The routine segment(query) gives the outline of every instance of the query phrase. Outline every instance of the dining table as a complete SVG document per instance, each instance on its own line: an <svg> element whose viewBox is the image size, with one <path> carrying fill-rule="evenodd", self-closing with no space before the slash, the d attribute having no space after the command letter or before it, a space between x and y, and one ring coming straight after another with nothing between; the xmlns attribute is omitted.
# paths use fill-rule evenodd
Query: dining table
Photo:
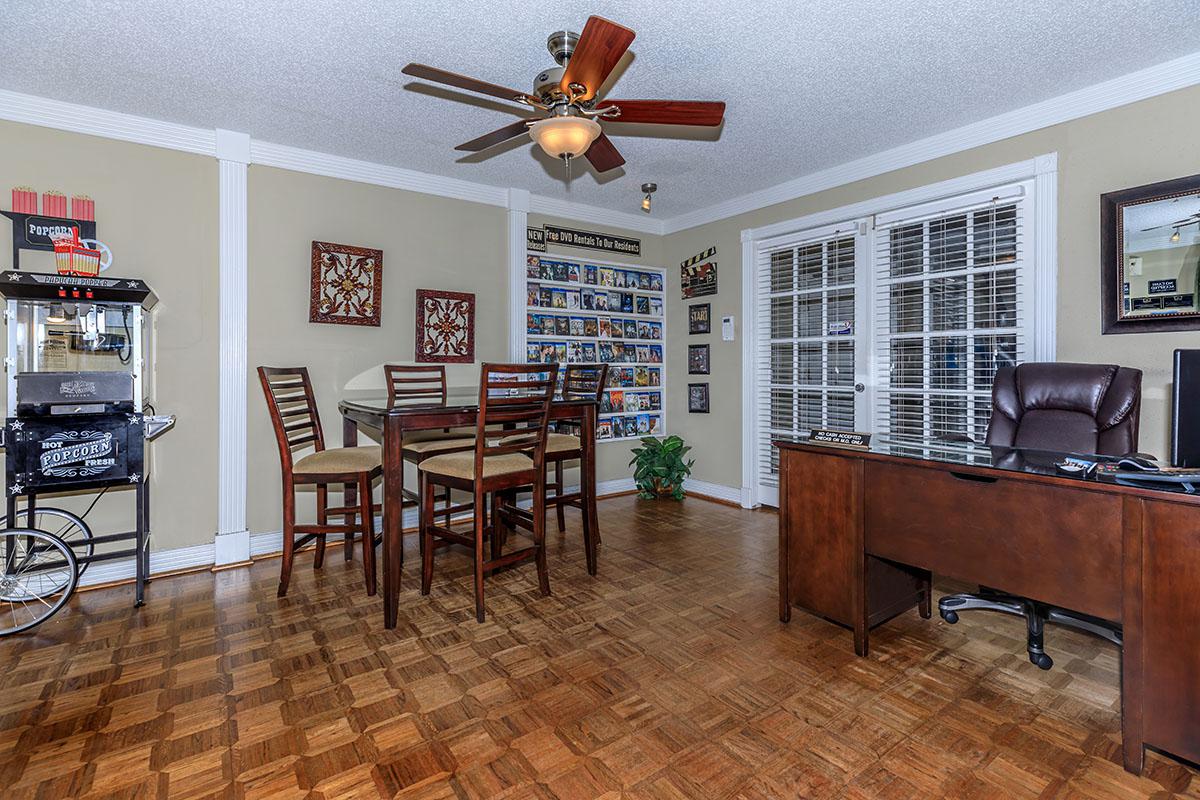
<svg viewBox="0 0 1200 800"><path fill-rule="evenodd" d="M368 429L380 436L383 468L382 541L384 628L393 629L397 624L401 575L403 566L403 508L405 504L403 442L406 433L476 426L479 412L479 387L447 387L444 402L427 398L389 397L384 390L357 389L344 391L338 407L343 419L343 447L358 447L360 429ZM596 481L595 450L598 404L593 399L564 399L557 396L550 405L549 418L551 422L573 422L579 426L582 449L580 482L585 558L589 575L597 575L597 547L599 528L596 506Z"/></svg>

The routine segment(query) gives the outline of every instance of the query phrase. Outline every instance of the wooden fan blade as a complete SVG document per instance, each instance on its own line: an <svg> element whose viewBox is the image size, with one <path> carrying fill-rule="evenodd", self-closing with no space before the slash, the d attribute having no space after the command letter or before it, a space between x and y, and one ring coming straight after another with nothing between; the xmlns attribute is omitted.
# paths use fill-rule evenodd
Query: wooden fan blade
<svg viewBox="0 0 1200 800"><path fill-rule="evenodd" d="M527 133L528 127L525 120L520 120L488 133L453 148L460 151L477 152L488 148Z"/></svg>
<svg viewBox="0 0 1200 800"><path fill-rule="evenodd" d="M721 101L632 100L605 100L596 105L597 110L613 106L619 107L621 112L619 116L605 118L605 122L628 123L646 123L674 125L716 126L721 124L726 104Z"/></svg>
<svg viewBox="0 0 1200 800"><path fill-rule="evenodd" d="M526 93L422 64L411 63L402 68L403 73L414 77L463 89L515 102L521 102L518 98L535 99Z"/></svg>
<svg viewBox="0 0 1200 800"><path fill-rule="evenodd" d="M601 133L599 137L591 144L585 155L597 172L605 172L621 166L626 163L623 157L605 134Z"/></svg>
<svg viewBox="0 0 1200 800"><path fill-rule="evenodd" d="M584 87L585 93L574 96L577 101L591 101L637 35L631 29L597 16L590 16L565 70L559 86L565 95L571 96L570 85L577 84Z"/></svg>

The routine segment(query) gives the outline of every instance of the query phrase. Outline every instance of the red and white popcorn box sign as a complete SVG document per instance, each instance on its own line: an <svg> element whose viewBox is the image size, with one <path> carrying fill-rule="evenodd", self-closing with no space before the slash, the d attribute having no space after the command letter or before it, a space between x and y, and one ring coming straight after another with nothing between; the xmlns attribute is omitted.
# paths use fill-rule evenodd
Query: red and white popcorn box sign
<svg viewBox="0 0 1200 800"><path fill-rule="evenodd" d="M71 199L71 218L76 220L89 221L94 221L94 201L85 196L73 196Z"/></svg>
<svg viewBox="0 0 1200 800"><path fill-rule="evenodd" d="M14 187L12 190L12 209L13 213L38 214L38 195L36 191L27 187Z"/></svg>
<svg viewBox="0 0 1200 800"><path fill-rule="evenodd" d="M66 218L68 214L67 207L67 199L66 195L55 192L44 192L42 196L43 216Z"/></svg>

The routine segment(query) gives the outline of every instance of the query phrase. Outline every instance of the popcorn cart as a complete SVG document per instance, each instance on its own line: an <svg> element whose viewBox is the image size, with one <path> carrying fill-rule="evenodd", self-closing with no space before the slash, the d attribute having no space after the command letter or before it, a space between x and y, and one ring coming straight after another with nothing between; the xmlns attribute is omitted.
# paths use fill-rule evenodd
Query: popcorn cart
<svg viewBox="0 0 1200 800"><path fill-rule="evenodd" d="M148 316L158 298L141 280L16 271L0 272L0 292L6 300L7 344L7 420L3 431L7 509L0 526L0 636L27 630L47 620L67 603L81 575L91 563L133 558L136 566L136 605L143 605L149 565L149 506L146 443L174 425L174 416L148 414L143 400L151 330ZM89 512L99 495L116 486L134 486L135 510L133 530L94 536L83 514L40 504L41 495L95 493Z"/></svg>

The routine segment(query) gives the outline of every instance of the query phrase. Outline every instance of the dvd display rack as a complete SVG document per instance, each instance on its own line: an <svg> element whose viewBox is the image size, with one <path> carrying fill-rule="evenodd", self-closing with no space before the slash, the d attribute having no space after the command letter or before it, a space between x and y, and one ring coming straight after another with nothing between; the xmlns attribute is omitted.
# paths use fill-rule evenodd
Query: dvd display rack
<svg viewBox="0 0 1200 800"><path fill-rule="evenodd" d="M665 435L665 410L664 395L666 379L664 336L666 332L664 270L658 268L528 253L526 280L527 291L525 341L527 363L609 363L607 385L602 398L597 431L597 440L610 441Z"/></svg>

